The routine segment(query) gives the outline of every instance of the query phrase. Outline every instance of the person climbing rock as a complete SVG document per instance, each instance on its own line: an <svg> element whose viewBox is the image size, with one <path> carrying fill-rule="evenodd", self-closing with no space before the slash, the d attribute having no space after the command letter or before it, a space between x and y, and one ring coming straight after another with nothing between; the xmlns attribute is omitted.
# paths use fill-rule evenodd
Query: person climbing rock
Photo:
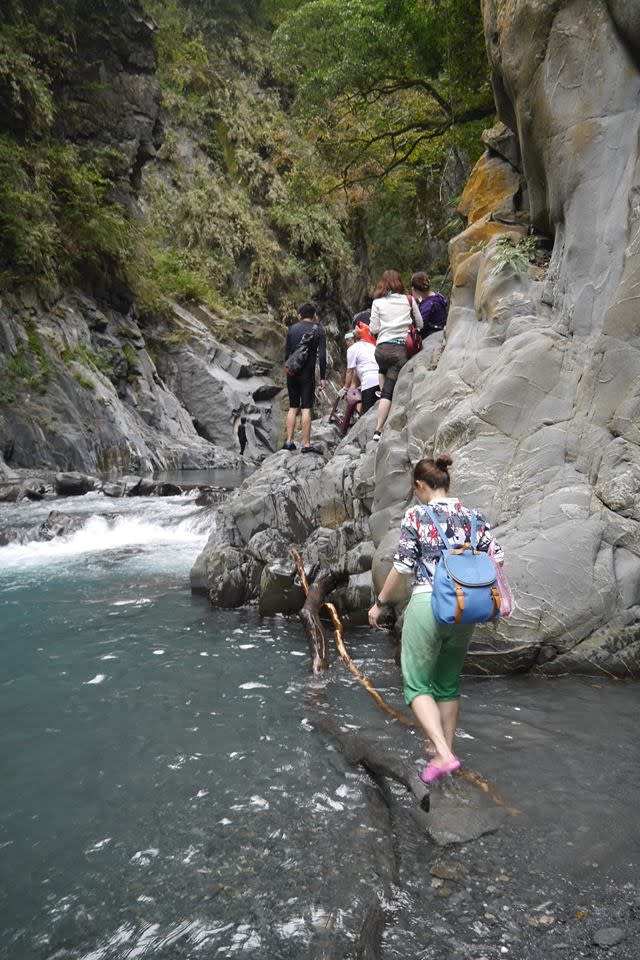
<svg viewBox="0 0 640 960"><path fill-rule="evenodd" d="M302 440L301 453L322 453L321 449L311 446L311 432L312 410L315 398L316 374L316 361L319 368L319 387L322 391L325 387L326 365L326 339L324 331L318 321L317 308L314 303L304 303L298 310L299 320L288 329L285 343L284 356L285 363L305 342L309 340L305 360L299 371L286 377L289 400L289 409L286 420L286 437L283 449L291 451L295 450L294 436L297 418L301 417ZM304 336L311 333L311 337Z"/></svg>
<svg viewBox="0 0 640 960"><path fill-rule="evenodd" d="M378 365L375 358L375 346L370 339L363 337L362 330L368 331L368 327L357 325L351 333L344 336L352 341L347 350L347 368L342 393L346 393L351 386L360 388L362 400L362 412L366 413L376 402L379 385L379 374Z"/></svg>
<svg viewBox="0 0 640 960"><path fill-rule="evenodd" d="M432 290L430 278L425 272L418 272L413 274L411 281L412 296L417 300L423 321L422 335L423 339L429 335L444 329L447 319L448 301L441 293Z"/></svg>
<svg viewBox="0 0 640 960"><path fill-rule="evenodd" d="M371 308L373 300L372 296L366 296L364 299L364 304L362 310L357 313L353 316L353 327L355 328L358 323L369 326L371 315Z"/></svg>
<svg viewBox="0 0 640 960"><path fill-rule="evenodd" d="M401 526L399 545L393 559L393 565L368 615L370 626L377 628L384 607L392 598L404 574L412 576L413 592L405 613L402 631L401 664L405 701L410 705L426 737L434 744L435 752L421 774L422 781L429 784L458 769L462 764L452 749L459 711L460 675L473 632L473 624L443 624L436 621L431 606L433 579L445 545L422 504L430 507L449 541L459 547L471 539L471 511L449 495L451 458L447 455L421 459L414 469L414 487L418 502L406 511ZM495 540L484 517L477 511L477 549L487 552L493 540L495 547L494 559L501 563L504 555L502 548Z"/></svg>
<svg viewBox="0 0 640 960"><path fill-rule="evenodd" d="M423 321L416 301L406 295L402 279L398 271L390 270L383 273L375 289L371 312L370 331L377 336L375 358L383 378L376 425L373 440L378 442L390 410L392 398L399 371L407 363L406 337L411 321L414 321L418 330L422 330Z"/></svg>

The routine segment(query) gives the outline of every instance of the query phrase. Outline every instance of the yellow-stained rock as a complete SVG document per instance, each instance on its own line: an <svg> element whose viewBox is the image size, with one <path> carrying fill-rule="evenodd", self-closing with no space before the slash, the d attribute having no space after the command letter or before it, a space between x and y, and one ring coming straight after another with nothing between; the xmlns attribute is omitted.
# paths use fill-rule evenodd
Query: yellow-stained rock
<svg viewBox="0 0 640 960"><path fill-rule="evenodd" d="M485 153L477 162L464 189L458 209L459 213L471 224L490 213L514 211L513 198L520 188L521 184L520 176L514 168L500 157Z"/></svg>
<svg viewBox="0 0 640 960"><path fill-rule="evenodd" d="M508 225L491 219L489 215L486 216L470 225L467 229L452 239L449 244L449 253L454 285L459 286L465 286L464 274L460 274L460 284L458 280L458 272L464 261L472 255L482 250L491 239L497 236L508 236L516 243L526 235L527 229L525 225L516 224ZM470 263L468 270L470 279L473 274L474 265Z"/></svg>
<svg viewBox="0 0 640 960"><path fill-rule="evenodd" d="M453 274L453 288L467 288L473 290L477 281L478 271L483 259L482 252L478 250L474 253L470 253L462 259Z"/></svg>

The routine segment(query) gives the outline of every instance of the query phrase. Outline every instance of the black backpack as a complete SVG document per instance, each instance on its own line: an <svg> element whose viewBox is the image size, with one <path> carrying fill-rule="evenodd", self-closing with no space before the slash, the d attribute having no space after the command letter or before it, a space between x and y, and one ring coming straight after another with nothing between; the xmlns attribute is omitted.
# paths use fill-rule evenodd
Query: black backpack
<svg viewBox="0 0 640 960"><path fill-rule="evenodd" d="M288 356L285 362L285 370L288 376L294 376L299 373L308 361L313 343L316 339L318 328L317 324L314 324L312 330L303 333L297 348Z"/></svg>

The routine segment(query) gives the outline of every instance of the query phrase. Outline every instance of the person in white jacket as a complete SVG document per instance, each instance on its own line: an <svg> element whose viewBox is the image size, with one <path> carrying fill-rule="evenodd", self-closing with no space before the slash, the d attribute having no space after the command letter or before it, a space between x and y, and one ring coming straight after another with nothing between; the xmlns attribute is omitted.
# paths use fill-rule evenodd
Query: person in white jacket
<svg viewBox="0 0 640 960"><path fill-rule="evenodd" d="M389 413L392 397L399 372L408 359L406 348L406 338L410 323L414 321L418 331L422 330L423 322L418 305L413 298L406 295L402 279L398 271L390 270L383 273L375 289L371 311L370 330L377 338L375 358L382 376L381 390L376 427L373 437L374 441L378 441Z"/></svg>

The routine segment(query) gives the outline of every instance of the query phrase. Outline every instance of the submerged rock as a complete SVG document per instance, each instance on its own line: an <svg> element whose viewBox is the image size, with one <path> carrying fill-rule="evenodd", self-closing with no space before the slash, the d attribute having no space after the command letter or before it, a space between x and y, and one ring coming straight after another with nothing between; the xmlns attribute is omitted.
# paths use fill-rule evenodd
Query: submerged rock
<svg viewBox="0 0 640 960"><path fill-rule="evenodd" d="M53 510L49 514L46 520L36 527L32 528L25 537L25 541L34 540L48 541L71 534L82 528L85 522L84 518L71 516L62 512Z"/></svg>

